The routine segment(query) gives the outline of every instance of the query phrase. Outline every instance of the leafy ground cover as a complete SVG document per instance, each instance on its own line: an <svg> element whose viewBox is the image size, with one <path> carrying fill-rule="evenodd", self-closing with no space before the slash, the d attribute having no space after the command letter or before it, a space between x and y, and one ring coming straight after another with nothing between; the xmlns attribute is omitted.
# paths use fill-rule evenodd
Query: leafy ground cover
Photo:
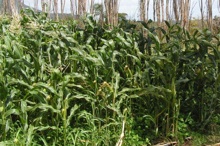
<svg viewBox="0 0 220 146"><path fill-rule="evenodd" d="M22 12L20 18L1 17L0 26L0 113L0 140L2 145L81 145L126 145L152 145L161 138L169 140L174 140L180 143L188 136L200 137L196 133L218 136L219 132L220 110L219 92L220 88L220 77L219 73L220 61L220 34L213 35L209 30L196 30L189 32L177 25L171 25L166 21L166 28L155 27L148 23L143 22L140 31L135 30L136 25L122 22L119 27L108 30L108 26L101 27L89 16L83 20L83 26L79 26L76 21L57 22L50 20L43 14L36 14L29 10ZM211 142L218 142L217 138ZM204 144L209 139L204 139Z"/></svg>

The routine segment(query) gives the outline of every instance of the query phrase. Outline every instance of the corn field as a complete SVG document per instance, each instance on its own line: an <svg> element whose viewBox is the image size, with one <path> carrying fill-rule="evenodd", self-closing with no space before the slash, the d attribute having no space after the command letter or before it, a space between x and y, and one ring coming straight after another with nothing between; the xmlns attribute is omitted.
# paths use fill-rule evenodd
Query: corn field
<svg viewBox="0 0 220 146"><path fill-rule="evenodd" d="M164 137L181 142L184 137L190 136L190 131L199 131L206 134L211 130L210 126L215 125L215 129L219 130L220 108L220 51L220 34L213 34L207 29L188 32L185 28L178 25L171 25L166 21L166 27L156 27L152 21L142 22L141 29L137 31L137 25L127 22L116 27L101 26L89 15L83 21L83 27L74 20L58 22L47 18L46 14L37 14L30 10L23 10L18 19L5 16L0 17L0 98L0 145L57 145L96 146L103 145L110 146L115 145L119 146L140 145L153 145L156 138Z"/></svg>

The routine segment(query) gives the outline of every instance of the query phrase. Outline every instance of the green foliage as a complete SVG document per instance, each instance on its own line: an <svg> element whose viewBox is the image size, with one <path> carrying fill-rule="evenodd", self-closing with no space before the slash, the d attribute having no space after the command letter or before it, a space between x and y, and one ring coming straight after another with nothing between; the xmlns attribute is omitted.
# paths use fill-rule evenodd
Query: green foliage
<svg viewBox="0 0 220 146"><path fill-rule="evenodd" d="M123 22L122 26L110 30L100 26L89 15L84 21L84 27L80 28L75 21L57 22L50 20L43 14L36 14L28 10L21 13L19 32L10 30L10 18L3 18L0 24L1 28L0 43L0 124L0 144L39 145L115 145L119 139L122 131L124 131L123 145L146 145L159 136L166 136L170 138L175 138L188 136L188 130L200 130L212 124L219 124L219 96L220 82L219 69L220 57L219 48L220 40L219 35L214 35L208 30L201 31L197 30L191 34L184 29L177 25L171 25L166 22L167 29L150 27L150 22L146 23L142 22L142 31L136 31L134 24L129 25ZM125 129L123 129L123 121L125 121Z"/></svg>

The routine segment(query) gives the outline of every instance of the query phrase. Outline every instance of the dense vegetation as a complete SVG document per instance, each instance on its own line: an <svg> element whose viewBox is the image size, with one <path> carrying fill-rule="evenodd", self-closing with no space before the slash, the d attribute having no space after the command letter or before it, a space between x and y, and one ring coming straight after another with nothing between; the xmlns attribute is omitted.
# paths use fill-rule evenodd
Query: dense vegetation
<svg viewBox="0 0 220 146"><path fill-rule="evenodd" d="M220 34L214 35L208 30L196 30L189 32L177 25L170 25L167 21L165 27L157 28L150 24L154 22L143 23L140 30L136 30L136 24L131 24L127 22L121 22L120 26L109 30L107 26L101 28L90 16L85 19L82 27L75 21L57 22L50 20L44 15L35 14L31 11L24 11L19 20L1 16L0 27L0 128L0 144L31 145L83 145L104 145L111 146L122 141L124 146L149 144L162 137L181 141L185 137L190 136L191 131L206 133L213 132L212 128L219 130L220 118L220 74L220 51Z"/></svg>

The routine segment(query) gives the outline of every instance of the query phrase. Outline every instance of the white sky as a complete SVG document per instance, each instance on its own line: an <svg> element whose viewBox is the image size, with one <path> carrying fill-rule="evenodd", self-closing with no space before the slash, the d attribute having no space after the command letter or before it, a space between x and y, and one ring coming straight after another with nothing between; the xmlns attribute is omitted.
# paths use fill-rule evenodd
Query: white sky
<svg viewBox="0 0 220 146"><path fill-rule="evenodd" d="M138 19L139 17L139 13L138 8L139 10L138 4L139 0L118 0L120 1L119 12L122 13L126 13L128 14L128 18L133 19ZM193 7L193 9L191 9L192 17L195 18L199 18L200 16L199 4L199 0L191 0L192 5L191 8ZM219 0L213 0L213 16L219 16L220 18L220 11L217 6L218 3L216 2ZM65 13L69 13L70 11L70 1L68 0L66 0L65 11ZM152 4L153 6L153 1L151 0L150 3L149 18L151 18L152 20L153 15ZM34 0L24 0L25 4L26 4L33 7L34 5ZM102 0L95 0L96 3L101 3ZM60 0L58 0L58 3L60 3ZM42 0L39 0L39 4L40 2Z"/></svg>

